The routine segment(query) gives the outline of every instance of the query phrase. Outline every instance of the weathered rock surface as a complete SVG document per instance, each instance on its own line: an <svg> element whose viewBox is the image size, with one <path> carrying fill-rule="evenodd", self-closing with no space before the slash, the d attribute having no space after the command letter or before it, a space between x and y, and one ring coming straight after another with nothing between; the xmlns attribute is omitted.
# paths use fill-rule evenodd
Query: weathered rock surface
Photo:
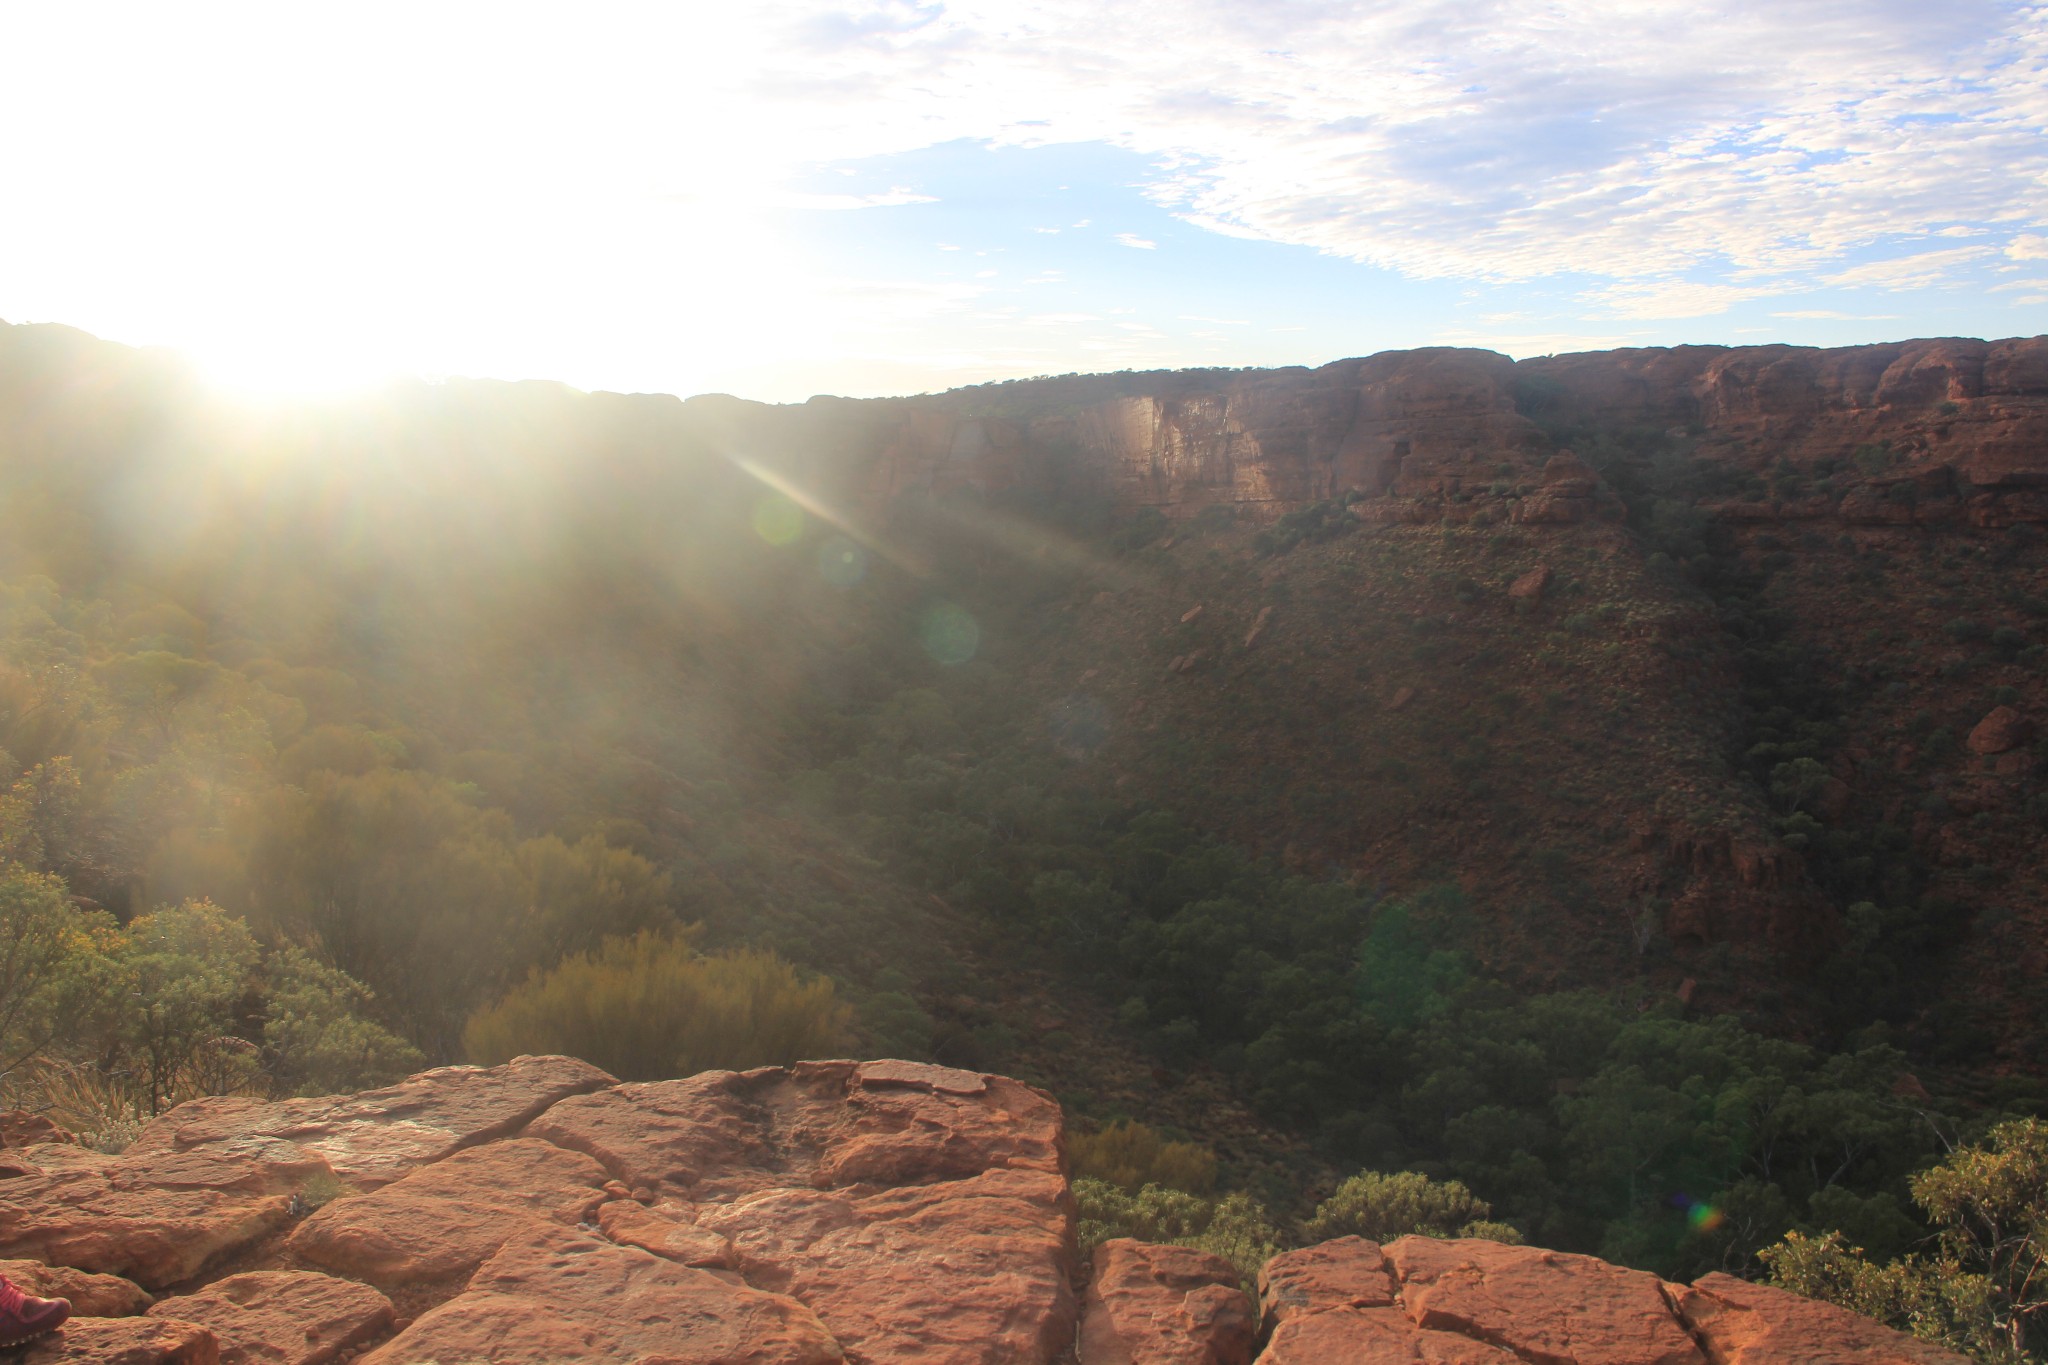
<svg viewBox="0 0 2048 1365"><path fill-rule="evenodd" d="M312 1263L340 1273L383 1283L405 1283L469 1273L532 1223L543 1220L570 1226L589 1220L607 1198L605 1170L587 1156L533 1138L513 1138L462 1151L371 1193L337 1199L306 1219L290 1236L288 1248Z"/></svg>
<svg viewBox="0 0 2048 1365"><path fill-rule="evenodd" d="M1938 1347L1892 1331L1854 1313L1720 1273L1712 1273L1677 1293L1677 1307L1715 1365L1770 1365L1795 1361L1805 1365L1953 1365L1959 1357Z"/></svg>
<svg viewBox="0 0 2048 1365"><path fill-rule="evenodd" d="M1656 1276L1611 1265L1595 1258L1481 1241L1403 1237L1384 1250L1401 1284L1403 1307L1419 1327L1457 1333L1501 1347L1536 1365L1707 1365L1706 1359L1671 1309Z"/></svg>
<svg viewBox="0 0 2048 1365"><path fill-rule="evenodd" d="M346 1350L382 1335L393 1324L394 1308L385 1296L367 1285L310 1272L260 1271L228 1276L192 1294L165 1299L150 1310L149 1316L199 1324L212 1332L219 1343L221 1365L322 1365Z"/></svg>
<svg viewBox="0 0 2048 1365"><path fill-rule="evenodd" d="M566 1059L523 1059L504 1068L445 1068L366 1095L274 1104L213 1100L175 1110L119 1157L46 1142L21 1150L16 1175L0 1177L0 1249L31 1261L0 1262L0 1270L33 1292L72 1297L80 1315L24 1354L24 1360L318 1365L361 1349L377 1365L579 1362L613 1365L1246 1365L1255 1346L1252 1313L1228 1263L1188 1249L1113 1240L1097 1250L1084 1316L1075 1304L1075 1211L1063 1164L1062 1114L1049 1096L1006 1078L910 1062L821 1062L623 1086ZM1931 1365L1956 1358L1829 1307L1718 1275L1687 1289L1589 1258L1484 1242L1344 1238L1274 1258L1260 1275L1265 1365L1419 1361L1431 1365L1833 1365ZM366 1181L308 1216L305 1201L345 1189L332 1162ZM174 1293L153 1305L137 1285L110 1272ZM409 1324L374 1284L402 1297Z"/></svg>
<svg viewBox="0 0 2048 1365"><path fill-rule="evenodd" d="M1093 1274L1084 1302L1078 1348L1079 1365L1249 1365L1254 1345L1254 1318L1251 1302L1239 1287L1236 1268L1218 1256L1185 1247L1151 1245L1126 1239L1112 1239L1095 1249Z"/></svg>
<svg viewBox="0 0 2048 1365"><path fill-rule="evenodd" d="M316 1176L332 1177L322 1158L292 1143L269 1137L249 1137L201 1151L127 1153L92 1167L46 1171L0 1181L0 1254L123 1276L155 1289L190 1278L215 1256L259 1240L290 1220L293 1196Z"/></svg>
<svg viewBox="0 0 2048 1365"><path fill-rule="evenodd" d="M363 1365L424 1365L428 1361L480 1365L524 1365L528 1362L641 1362L664 1365L832 1365L847 1358L817 1316L795 1299L749 1288L631 1247L620 1247L565 1229L537 1229L503 1249L479 1270L464 1293L424 1315L395 1338L363 1358Z"/></svg>
<svg viewBox="0 0 2048 1365"><path fill-rule="evenodd" d="M0 1148L20 1148L41 1144L76 1144L76 1136L42 1115L20 1111L0 1112Z"/></svg>
<svg viewBox="0 0 2048 1365"><path fill-rule="evenodd" d="M179 1106L148 1125L125 1155L231 1148L253 1137L283 1138L319 1155L341 1180L363 1191L388 1183L421 1165L439 1161L456 1151L515 1133L562 1099L615 1085L613 1077L586 1063L566 1057L522 1057L498 1067L450 1066L423 1072L393 1086L352 1095L268 1102L244 1097L211 1097Z"/></svg>
<svg viewBox="0 0 2048 1365"><path fill-rule="evenodd" d="M132 1282L117 1276L100 1274L24 1260L0 1260L0 1274L30 1294L39 1297L62 1297L71 1302L74 1315L81 1317L122 1317L142 1314L152 1305L153 1297Z"/></svg>
<svg viewBox="0 0 2048 1365"><path fill-rule="evenodd" d="M219 1344L211 1331L200 1325L168 1318L74 1318L63 1328L30 1344L17 1359L20 1365L220 1365Z"/></svg>

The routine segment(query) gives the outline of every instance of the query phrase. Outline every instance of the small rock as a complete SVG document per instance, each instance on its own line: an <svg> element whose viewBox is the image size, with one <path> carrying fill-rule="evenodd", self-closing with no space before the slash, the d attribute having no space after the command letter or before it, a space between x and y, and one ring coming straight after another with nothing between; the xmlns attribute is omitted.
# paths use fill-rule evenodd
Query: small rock
<svg viewBox="0 0 2048 1365"><path fill-rule="evenodd" d="M1970 751L1980 755L1993 755L2005 753L2031 741L2034 734L2034 723L2009 706L2001 705L1989 712L1971 731L1966 742Z"/></svg>
<svg viewBox="0 0 2048 1365"><path fill-rule="evenodd" d="M1685 978L1680 984L1675 994L1682 1005L1691 1006L1699 985L1694 978Z"/></svg>
<svg viewBox="0 0 2048 1365"><path fill-rule="evenodd" d="M1385 709L1389 712L1398 712L1407 706L1416 697L1416 689L1411 686L1404 686L1395 692L1385 705Z"/></svg>
<svg viewBox="0 0 2048 1365"><path fill-rule="evenodd" d="M615 1244L638 1247L679 1264L701 1268L732 1269L739 1264L729 1239L661 1208L651 1209L630 1200L607 1203L598 1210L599 1225L604 1235Z"/></svg>
<svg viewBox="0 0 2048 1365"><path fill-rule="evenodd" d="M1538 566L1516 578L1508 589L1508 596L1512 599L1541 600L1553 576L1553 570L1547 566Z"/></svg>
<svg viewBox="0 0 2048 1365"><path fill-rule="evenodd" d="M1193 623L1203 614L1204 605L1199 603L1180 616L1180 623L1184 625Z"/></svg>
<svg viewBox="0 0 2048 1365"><path fill-rule="evenodd" d="M1274 610L1273 606L1269 605L1262 608L1255 619L1254 623L1244 638L1243 647L1250 650L1262 636Z"/></svg>

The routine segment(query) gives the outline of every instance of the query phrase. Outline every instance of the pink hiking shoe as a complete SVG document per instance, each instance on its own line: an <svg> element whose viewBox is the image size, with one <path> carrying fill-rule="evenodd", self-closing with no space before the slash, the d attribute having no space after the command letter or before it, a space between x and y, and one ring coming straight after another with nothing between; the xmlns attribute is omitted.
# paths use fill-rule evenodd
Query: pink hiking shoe
<svg viewBox="0 0 2048 1365"><path fill-rule="evenodd" d="M45 1299L28 1295L4 1276L0 1276L0 1348L14 1347L40 1336L62 1325L70 1316L71 1306L68 1300L61 1298Z"/></svg>

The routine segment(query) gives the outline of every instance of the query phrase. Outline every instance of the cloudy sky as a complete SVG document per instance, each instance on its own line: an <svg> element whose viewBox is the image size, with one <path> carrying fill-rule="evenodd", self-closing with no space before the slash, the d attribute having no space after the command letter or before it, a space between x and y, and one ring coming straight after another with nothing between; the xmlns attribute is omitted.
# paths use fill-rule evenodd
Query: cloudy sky
<svg viewBox="0 0 2048 1365"><path fill-rule="evenodd" d="M223 383L286 390L357 385L394 372L556 378L587 388L732 393L767 399L922 391L990 378L1099 369L1307 363L1425 343L1484 345L1516 355L1686 341L1834 344L1939 334L1999 336L2048 332L2048 4L2022 0L886 0L640 4L109 4L0 0L0 320L65 322L122 341L179 348Z"/></svg>

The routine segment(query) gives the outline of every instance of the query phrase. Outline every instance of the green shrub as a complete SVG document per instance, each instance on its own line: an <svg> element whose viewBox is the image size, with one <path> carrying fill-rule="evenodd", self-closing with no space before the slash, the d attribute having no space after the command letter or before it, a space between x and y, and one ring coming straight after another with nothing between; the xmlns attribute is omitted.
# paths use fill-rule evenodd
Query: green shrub
<svg viewBox="0 0 2048 1365"><path fill-rule="evenodd" d="M1216 1157L1205 1148L1191 1142L1171 1141L1147 1124L1122 1119L1096 1132L1071 1134L1067 1148L1075 1177L1098 1179L1132 1193L1150 1184L1203 1195L1213 1187L1216 1175Z"/></svg>
<svg viewBox="0 0 2048 1365"><path fill-rule="evenodd" d="M609 938L594 952L574 955L550 970L538 971L496 1003L473 1014L463 1034L471 1059L491 1065L525 1053L559 1053L580 1057L628 1080L659 1079L713 1069L741 1069L830 1054L842 1046L847 1020L829 979L805 977L772 951L744 950L704 956L686 938L645 932L630 938Z"/></svg>
<svg viewBox="0 0 2048 1365"><path fill-rule="evenodd" d="M1387 1173L1364 1171L1344 1181L1303 1226L1308 1241L1317 1242L1352 1235L1383 1243L1405 1235L1481 1237L1518 1244L1522 1236L1509 1225L1490 1221L1491 1205L1480 1199L1459 1181L1436 1182L1417 1172Z"/></svg>
<svg viewBox="0 0 2048 1365"><path fill-rule="evenodd" d="M1188 1246L1213 1253L1233 1263L1247 1289L1253 1287L1264 1263L1283 1249L1280 1231L1271 1221L1265 1209L1244 1192L1235 1192L1215 1201L1190 1193L1149 1184L1133 1194L1101 1180L1082 1178L1073 1183L1080 1214L1079 1239L1084 1254L1113 1238L1133 1238L1148 1242Z"/></svg>

